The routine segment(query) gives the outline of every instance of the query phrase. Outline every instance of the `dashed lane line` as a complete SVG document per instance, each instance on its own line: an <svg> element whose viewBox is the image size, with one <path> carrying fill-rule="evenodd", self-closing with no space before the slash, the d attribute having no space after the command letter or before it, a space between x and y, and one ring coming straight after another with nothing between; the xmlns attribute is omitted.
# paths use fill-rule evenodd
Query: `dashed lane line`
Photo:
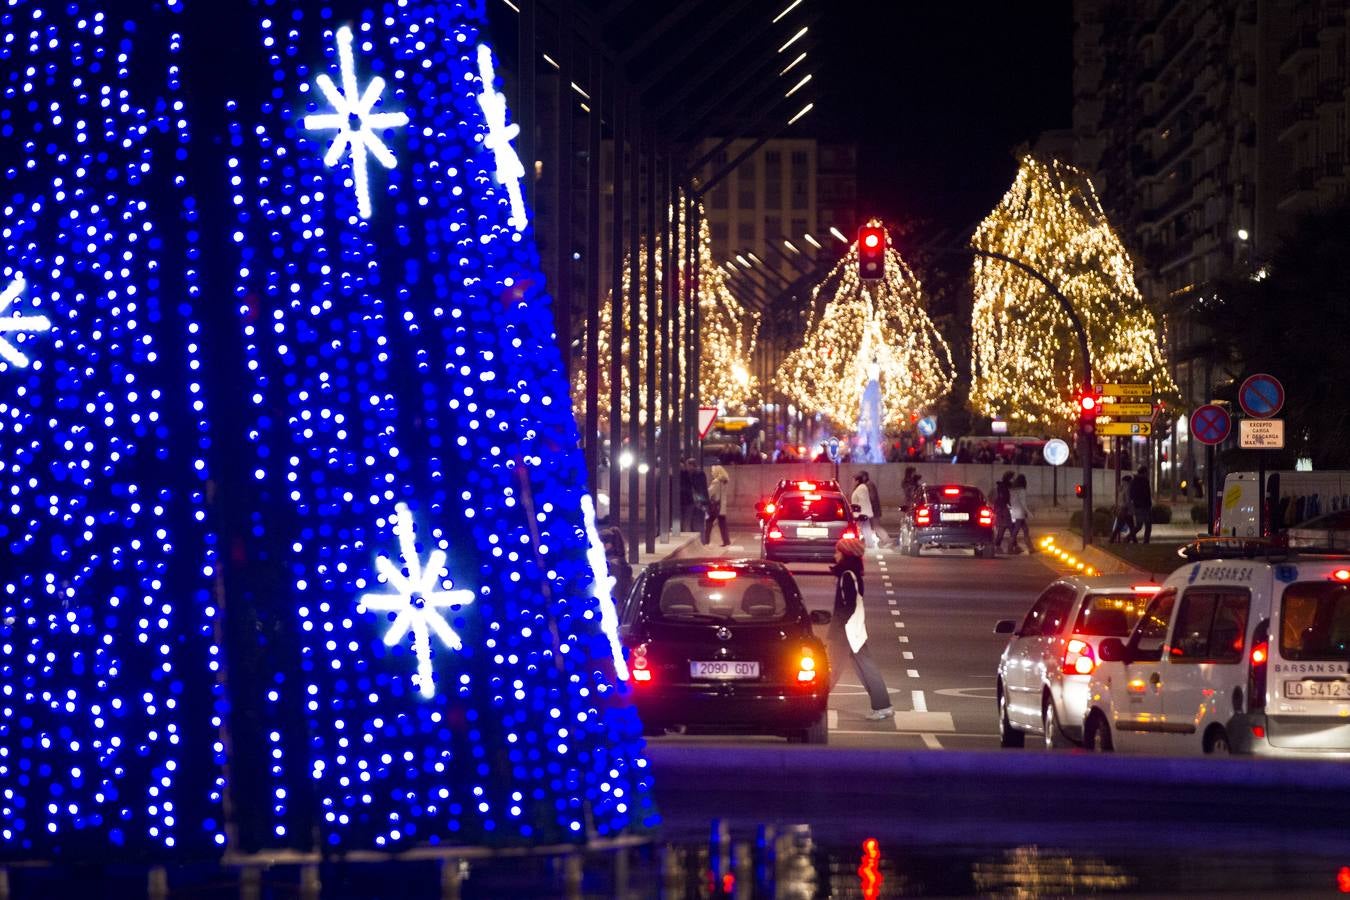
<svg viewBox="0 0 1350 900"><path fill-rule="evenodd" d="M913 660L914 656L913 651L902 651L902 657L907 660Z"/></svg>
<svg viewBox="0 0 1350 900"><path fill-rule="evenodd" d="M916 679L920 677L918 671L915 669L907 669L906 673L908 677Z"/></svg>
<svg viewBox="0 0 1350 900"><path fill-rule="evenodd" d="M916 690L911 692L912 696L912 703L914 711L919 712L926 712L928 711L923 690Z"/></svg>

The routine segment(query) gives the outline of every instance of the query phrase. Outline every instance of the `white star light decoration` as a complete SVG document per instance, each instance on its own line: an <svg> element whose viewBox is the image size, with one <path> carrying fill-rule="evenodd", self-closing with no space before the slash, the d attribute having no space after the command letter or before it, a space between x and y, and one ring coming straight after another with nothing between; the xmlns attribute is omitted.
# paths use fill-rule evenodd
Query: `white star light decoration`
<svg viewBox="0 0 1350 900"><path fill-rule="evenodd" d="M612 588L616 580L609 572L602 541L598 534L593 498L588 494L583 494L581 501L585 533L587 540L587 559L593 575L593 595L599 605L601 614L601 628L608 638L617 676L620 681L627 681L629 674L618 633L618 619L616 607L612 594Z"/></svg>
<svg viewBox="0 0 1350 900"><path fill-rule="evenodd" d="M326 73L317 76L316 83L334 111L330 113L306 115L303 126L311 130L337 129L336 134L324 158L325 165L335 166L349 147L359 214L365 220L372 214L367 167L367 151L388 169L396 168L397 160L380 137L372 130L406 126L409 120L404 112L371 112L387 84L380 76L373 77L363 93L357 86L352 46L353 36L350 27L342 26L336 33L342 83L341 93Z"/></svg>
<svg viewBox="0 0 1350 900"><path fill-rule="evenodd" d="M406 503L397 503L395 529L399 540L401 557L406 567L406 573L383 555L376 557L376 567L383 579L394 588L394 592L385 594L364 594L359 599L358 611L393 612L397 614L384 637L385 646L395 646L412 630L418 671L415 681L423 697L430 698L435 692L431 664L430 634L434 632L444 645L454 650L462 649L462 641L446 622L444 610L473 603L474 595L470 590L441 590L438 584L445 573L446 553L439 549L432 550L424 567L417 554L411 513Z"/></svg>
<svg viewBox="0 0 1350 900"><path fill-rule="evenodd" d="M36 333L49 331L51 327L50 319L42 315L16 315L0 318L0 335L11 333ZM10 306L26 289L26 282L22 275L16 274L9 285L0 296L0 317ZM29 364L29 358L1 336L0 339L0 358L19 368L26 368Z"/></svg>
<svg viewBox="0 0 1350 900"><path fill-rule="evenodd" d="M506 124L506 98L494 89L495 75L490 47L480 44L477 49L479 72L483 85L483 93L477 97L487 122L488 132L483 145L494 152L497 180L506 188L511 206L511 223L517 232L523 231L527 223L526 209L519 181L527 174L511 142L521 132L518 124Z"/></svg>

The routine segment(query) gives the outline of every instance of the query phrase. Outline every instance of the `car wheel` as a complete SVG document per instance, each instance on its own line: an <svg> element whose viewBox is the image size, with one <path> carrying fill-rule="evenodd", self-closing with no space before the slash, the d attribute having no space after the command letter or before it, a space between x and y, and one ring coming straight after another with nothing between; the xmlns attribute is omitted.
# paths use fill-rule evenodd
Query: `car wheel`
<svg viewBox="0 0 1350 900"><path fill-rule="evenodd" d="M1099 711L1094 710L1089 716L1084 726L1084 744L1090 751L1099 752L1112 752L1114 748L1109 726L1103 714Z"/></svg>
<svg viewBox="0 0 1350 900"><path fill-rule="evenodd" d="M1000 746L1006 748L1024 747L1025 734L1012 726L1007 715L1007 696L1000 686L998 697L999 727Z"/></svg>
<svg viewBox="0 0 1350 900"><path fill-rule="evenodd" d="M828 723L827 714L823 713L818 720L801 733L801 742L807 744L824 745L828 744Z"/></svg>
<svg viewBox="0 0 1350 900"><path fill-rule="evenodd" d="M1052 698L1045 697L1042 718L1044 743L1046 751L1067 747L1071 742L1065 737L1059 723L1057 713Z"/></svg>
<svg viewBox="0 0 1350 900"><path fill-rule="evenodd" d="M1225 731L1221 728L1215 728L1207 737L1205 748L1205 752L1209 754L1220 755L1228 755L1232 752L1228 737Z"/></svg>
<svg viewBox="0 0 1350 900"><path fill-rule="evenodd" d="M921 545L916 539L912 537L907 548L908 555L912 557L919 557L921 552Z"/></svg>
<svg viewBox="0 0 1350 900"><path fill-rule="evenodd" d="M981 544L978 550L978 554L981 558L990 559L995 558L995 549L992 543Z"/></svg>

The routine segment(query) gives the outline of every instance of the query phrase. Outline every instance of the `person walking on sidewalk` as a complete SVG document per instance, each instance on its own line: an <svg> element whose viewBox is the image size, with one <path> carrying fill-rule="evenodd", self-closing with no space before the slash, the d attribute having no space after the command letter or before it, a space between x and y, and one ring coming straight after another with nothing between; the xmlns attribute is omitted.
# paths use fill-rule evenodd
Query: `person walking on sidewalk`
<svg viewBox="0 0 1350 900"><path fill-rule="evenodd" d="M712 479L708 489L707 511L702 534L702 544L708 545L714 524L719 528L722 548L729 546L728 528L724 507L729 476L727 470L722 465L716 465L711 468Z"/></svg>
<svg viewBox="0 0 1350 900"><path fill-rule="evenodd" d="M850 497L850 501L855 515L859 522L863 541L868 548L875 548L880 544L876 535L871 521L874 515L874 509L871 497L871 492L868 488L868 475L864 471L854 475L855 487Z"/></svg>
<svg viewBox="0 0 1350 900"><path fill-rule="evenodd" d="M1144 535L1143 541L1146 545L1151 539L1151 524L1153 501L1146 466L1140 466L1130 485L1130 498L1134 513L1134 522L1129 537L1129 542L1137 542L1136 534L1142 528Z"/></svg>
<svg viewBox="0 0 1350 900"><path fill-rule="evenodd" d="M827 636L827 650L830 663L830 686L832 691L842 673L844 659L850 658L857 674L869 696L871 711L865 718L874 721L890 720L894 715L886 684L875 662L871 659L865 622L863 571L864 546L860 539L845 537L835 544L835 563L829 571L837 578L832 619Z"/></svg>
<svg viewBox="0 0 1350 900"><path fill-rule="evenodd" d="M995 516L996 533L993 543L996 551L1003 552L1003 541L1005 536L1012 528L1011 508L1011 485L1013 477L1013 471L1006 471L994 488L992 504ZM1015 533L1014 531L1013 548L1010 552L1016 552Z"/></svg>
<svg viewBox="0 0 1350 900"><path fill-rule="evenodd" d="M1019 473L1012 482L1009 507L1012 524L1011 537L1013 554L1019 552L1018 543L1019 531L1023 536L1028 554L1034 552L1034 546L1029 531L1029 510L1027 492L1027 482L1025 474Z"/></svg>
<svg viewBox="0 0 1350 900"><path fill-rule="evenodd" d="M1131 538L1135 530L1134 517L1130 491L1132 476L1128 475L1123 476L1117 490L1115 509L1115 516L1112 527L1109 543L1126 542Z"/></svg>
<svg viewBox="0 0 1350 900"><path fill-rule="evenodd" d="M706 476L693 458L689 457L683 460L679 478L679 487L681 507L681 531L701 531L708 499L708 481Z"/></svg>

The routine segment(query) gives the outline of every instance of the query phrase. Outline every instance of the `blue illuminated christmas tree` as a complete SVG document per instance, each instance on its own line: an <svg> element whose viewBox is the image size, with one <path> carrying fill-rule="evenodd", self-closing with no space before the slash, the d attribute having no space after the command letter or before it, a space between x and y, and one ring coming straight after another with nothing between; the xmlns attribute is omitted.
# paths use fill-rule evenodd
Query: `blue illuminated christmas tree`
<svg viewBox="0 0 1350 900"><path fill-rule="evenodd" d="M0 102L0 159L6 160L0 308L0 537L8 554L0 571L0 852L13 857L113 845L152 853L219 848L235 833L241 849L320 842L334 851L431 843L531 843L614 835L655 821L636 717L622 696L626 679L550 309L520 185L524 174L477 3L165 2L134 14L110 2L23 4L0 15L5 93Z"/></svg>

